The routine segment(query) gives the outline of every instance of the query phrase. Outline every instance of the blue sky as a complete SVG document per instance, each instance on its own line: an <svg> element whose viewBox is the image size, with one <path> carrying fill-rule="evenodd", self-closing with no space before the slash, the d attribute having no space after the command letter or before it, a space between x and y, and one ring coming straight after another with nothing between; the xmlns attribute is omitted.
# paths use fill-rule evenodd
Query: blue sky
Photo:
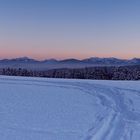
<svg viewBox="0 0 140 140"><path fill-rule="evenodd" d="M116 57L125 58L140 57L140 26L140 2L135 0L1 0L0 4L0 58L8 57L9 58L14 57L27 56L40 59L49 58L57 58L59 59L73 57L78 58L82 58L94 56L103 57Z"/></svg>

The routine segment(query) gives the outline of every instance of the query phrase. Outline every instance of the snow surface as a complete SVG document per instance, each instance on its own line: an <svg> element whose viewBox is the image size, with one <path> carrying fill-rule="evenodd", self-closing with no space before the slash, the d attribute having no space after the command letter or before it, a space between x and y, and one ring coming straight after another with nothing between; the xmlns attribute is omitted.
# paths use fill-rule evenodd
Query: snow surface
<svg viewBox="0 0 140 140"><path fill-rule="evenodd" d="M0 140L139 140L140 138L140 81L101 81L79 80L52 79L16 77L10 77L0 76Z"/></svg>

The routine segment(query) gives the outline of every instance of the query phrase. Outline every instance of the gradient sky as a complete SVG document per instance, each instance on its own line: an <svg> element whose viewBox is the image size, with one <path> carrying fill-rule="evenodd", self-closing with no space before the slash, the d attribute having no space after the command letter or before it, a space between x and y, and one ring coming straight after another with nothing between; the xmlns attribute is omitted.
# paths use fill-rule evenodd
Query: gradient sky
<svg viewBox="0 0 140 140"><path fill-rule="evenodd" d="M0 0L0 59L5 58L10 58L17 57L26 56L39 59L50 58L55 58L59 59L76 57L80 59L88 57L112 57L125 58L140 57L140 1L136 0Z"/></svg>

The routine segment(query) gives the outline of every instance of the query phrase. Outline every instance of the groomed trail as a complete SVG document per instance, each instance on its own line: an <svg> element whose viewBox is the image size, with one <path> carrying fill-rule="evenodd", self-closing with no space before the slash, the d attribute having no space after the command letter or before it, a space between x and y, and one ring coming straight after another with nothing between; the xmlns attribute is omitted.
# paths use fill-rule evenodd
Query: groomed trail
<svg viewBox="0 0 140 140"><path fill-rule="evenodd" d="M140 138L140 81L105 81L79 80L57 79L32 78L20 77L12 77L0 76L0 140L139 140Z"/></svg>

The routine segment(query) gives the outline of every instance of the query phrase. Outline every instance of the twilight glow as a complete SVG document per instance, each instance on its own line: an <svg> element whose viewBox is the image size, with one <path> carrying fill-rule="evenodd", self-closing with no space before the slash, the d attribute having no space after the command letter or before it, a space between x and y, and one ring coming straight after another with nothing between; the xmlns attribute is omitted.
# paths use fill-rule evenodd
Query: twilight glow
<svg viewBox="0 0 140 140"><path fill-rule="evenodd" d="M136 0L1 0L0 3L0 59L5 58L12 58L17 57L26 56L39 59L50 58L55 58L59 59L68 58L72 58L72 57L81 59L94 56L99 57L112 57L125 58L140 57L140 11L139 4L140 6L140 1Z"/></svg>

